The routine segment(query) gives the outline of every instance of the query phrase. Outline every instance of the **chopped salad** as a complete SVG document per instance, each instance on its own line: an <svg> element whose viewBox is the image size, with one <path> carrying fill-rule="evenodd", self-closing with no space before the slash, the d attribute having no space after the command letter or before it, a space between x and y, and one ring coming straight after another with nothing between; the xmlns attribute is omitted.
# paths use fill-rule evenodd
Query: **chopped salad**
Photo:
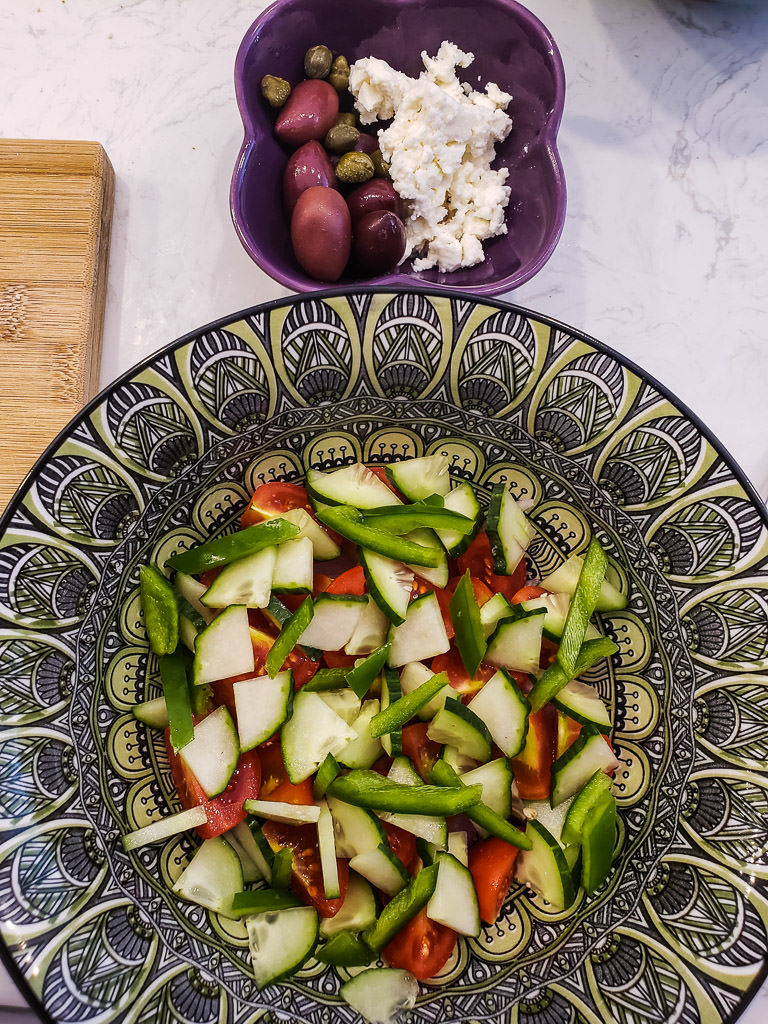
<svg viewBox="0 0 768 1024"><path fill-rule="evenodd" d="M451 479L448 458L438 454L370 468L358 463L328 472L308 469L305 485L279 481L258 486L242 517L241 530L173 555L163 567L143 566L140 590L150 647L158 659L163 695L135 707L137 719L163 731L180 810L122 838L128 851L193 828L202 841L173 887L179 897L246 923L255 980L261 988L295 973L312 956L332 966L367 968L342 986L341 995L369 1021L386 1021L414 1003L420 981L437 976L451 957L459 935L476 936L499 918L514 880L530 886L559 911L572 905L580 887L593 894L608 878L616 841L616 802L610 787L618 764L609 737L612 723L600 695L578 677L618 649L592 622L593 612L623 608L627 597L606 577L607 558L597 540L536 584L526 579L526 551L536 529L504 483L495 484L485 514L470 483Z"/></svg>

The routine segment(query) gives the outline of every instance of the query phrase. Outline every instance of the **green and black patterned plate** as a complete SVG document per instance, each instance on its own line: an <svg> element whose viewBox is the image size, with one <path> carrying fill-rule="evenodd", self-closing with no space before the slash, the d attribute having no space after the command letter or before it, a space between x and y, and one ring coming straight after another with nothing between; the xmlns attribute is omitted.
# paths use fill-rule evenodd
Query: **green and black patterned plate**
<svg viewBox="0 0 768 1024"><path fill-rule="evenodd" d="M411 1021L545 1024L671 1021L708 1024L735 1019L765 975L768 940L768 549L765 511L741 474L703 427L655 383L600 344L534 313L460 295L361 291L293 298L236 315L179 340L120 379L89 406L48 450L4 516L0 546L0 924L7 962L45 1021L61 1024L253 1024L287 1020L317 1024L356 1019L337 997L339 974L313 960L288 984L256 991L242 926L171 897L169 889L193 847L186 837L125 855L119 837L175 806L161 738L131 718L131 705L159 693L155 661L148 653L137 592L137 566L231 527L255 484L277 478L300 478L307 464L330 469L358 459L373 463L439 451L485 495L499 479L531 502L539 533L530 553L534 572L545 572L596 535L629 580L629 609L601 620L621 651L593 677L615 720L621 831L615 870L603 889L562 916L522 889L513 892L502 919L474 940L462 940L440 979L423 991Z"/></svg>

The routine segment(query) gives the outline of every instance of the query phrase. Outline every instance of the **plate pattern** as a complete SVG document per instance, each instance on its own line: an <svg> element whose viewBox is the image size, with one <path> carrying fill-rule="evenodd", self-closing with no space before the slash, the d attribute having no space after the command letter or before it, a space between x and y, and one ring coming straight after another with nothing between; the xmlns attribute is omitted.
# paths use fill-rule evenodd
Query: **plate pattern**
<svg viewBox="0 0 768 1024"><path fill-rule="evenodd" d="M485 500L497 480L531 502L538 533L529 553L533 571L542 574L597 535L631 594L628 610L602 618L620 653L591 674L615 720L621 828L615 868L605 888L563 916L520 888L511 894L503 918L474 940L462 940L442 975L421 996L411 1019L429 1022L714 1022L733 1019L765 973L768 939L768 551L765 515L736 470L702 428L637 370L589 338L518 308L428 292L382 293L374 290L287 300L252 310L178 341L108 389L57 441L6 515L0 549L0 932L14 964L50 1020L75 1024L246 1024L282 1020L319 1024L356 1019L336 996L345 974L311 961L291 983L258 993L252 980L244 927L168 896L194 845L187 836L125 855L119 837L175 808L162 738L133 719L130 706L159 692L156 664L147 647L138 595L138 567L234 526L251 489L265 480L301 477L307 464L329 469L361 459L375 464L440 450L450 455L456 476L473 480Z"/></svg>

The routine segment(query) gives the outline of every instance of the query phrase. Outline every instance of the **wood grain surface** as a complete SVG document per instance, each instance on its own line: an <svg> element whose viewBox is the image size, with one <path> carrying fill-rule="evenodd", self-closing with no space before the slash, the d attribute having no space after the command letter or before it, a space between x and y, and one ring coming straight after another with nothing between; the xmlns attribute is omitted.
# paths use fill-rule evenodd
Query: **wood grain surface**
<svg viewBox="0 0 768 1024"><path fill-rule="evenodd" d="M39 455L79 409L97 391L106 290L108 256L114 193L114 171L102 146L93 142L0 139L0 512Z"/></svg>

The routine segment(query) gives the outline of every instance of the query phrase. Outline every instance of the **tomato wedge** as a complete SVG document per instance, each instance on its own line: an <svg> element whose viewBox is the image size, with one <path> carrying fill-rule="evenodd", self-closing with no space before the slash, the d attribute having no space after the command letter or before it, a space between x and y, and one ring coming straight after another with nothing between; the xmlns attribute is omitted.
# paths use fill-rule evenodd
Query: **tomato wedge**
<svg viewBox="0 0 768 1024"><path fill-rule="evenodd" d="M497 671L496 667L482 662L471 678L467 672L457 648L452 647L450 651L435 657L431 664L431 671L436 674L443 672L447 674L450 685L460 693L464 695L474 695Z"/></svg>
<svg viewBox="0 0 768 1024"><path fill-rule="evenodd" d="M274 517L295 508L304 508L311 512L311 508L306 490L300 485L284 482L268 482L256 488L241 518L241 527L244 528Z"/></svg>
<svg viewBox="0 0 768 1024"><path fill-rule="evenodd" d="M455 932L443 925L429 919L426 914L426 907L422 909L382 950L382 956L391 966L407 970L420 980L426 980L437 974L445 965L455 948L457 937Z"/></svg>
<svg viewBox="0 0 768 1024"><path fill-rule="evenodd" d="M469 850L468 866L473 878L477 894L481 919L488 924L495 924L515 876L515 864L519 850L495 836L477 841Z"/></svg>
<svg viewBox="0 0 768 1024"><path fill-rule="evenodd" d="M196 831L204 839L214 838L234 827L247 816L242 806L246 799L257 799L261 784L261 764L258 752L254 750L242 754L226 789L216 797L208 799L198 781L170 745L168 728L165 730L165 741L172 778L181 803L184 809L201 805L205 807L208 820L206 824L197 827Z"/></svg>
<svg viewBox="0 0 768 1024"><path fill-rule="evenodd" d="M360 596L366 594L366 588L364 571L361 566L355 566L342 573L328 584L324 591L329 594L346 594Z"/></svg>
<svg viewBox="0 0 768 1024"><path fill-rule="evenodd" d="M463 575L468 569L471 576L479 579L494 593L501 593L510 600L514 594L525 585L526 571L525 558L521 559L512 576L495 575L493 571L493 560L489 540L485 531L481 531L474 539L465 553L457 558L458 571Z"/></svg>
<svg viewBox="0 0 768 1024"><path fill-rule="evenodd" d="M410 833L396 825L382 821L381 823L387 835L392 852L399 858L403 865L407 868L413 863L417 849L416 837Z"/></svg>
<svg viewBox="0 0 768 1024"><path fill-rule="evenodd" d="M403 753L409 757L419 774L425 782L430 782L429 773L440 755L442 746L427 738L428 722L408 724L402 730L402 745Z"/></svg>
<svg viewBox="0 0 768 1024"><path fill-rule="evenodd" d="M530 715L526 743L521 753L510 761L521 800L538 800L545 799L550 795L551 783L551 770L555 759L557 736L556 716L554 708L550 705L546 705L538 711Z"/></svg>
<svg viewBox="0 0 768 1024"><path fill-rule="evenodd" d="M548 592L543 588L531 585L521 587L510 599L510 604L519 604L540 597Z"/></svg>
<svg viewBox="0 0 768 1024"><path fill-rule="evenodd" d="M332 901L325 898L316 826L312 825L289 825L266 820L262 827L262 833L274 851L288 847L293 850L292 882L291 887L298 897L309 905L314 906L322 917L329 918L338 913L345 899L349 877L348 861L337 858L340 892L340 896Z"/></svg>
<svg viewBox="0 0 768 1024"><path fill-rule="evenodd" d="M262 781L259 795L260 799L284 802L299 805L309 805L314 804L312 782L310 778L298 784L292 784L288 778L283 759L279 740L274 739L258 748L261 760L262 774Z"/></svg>

